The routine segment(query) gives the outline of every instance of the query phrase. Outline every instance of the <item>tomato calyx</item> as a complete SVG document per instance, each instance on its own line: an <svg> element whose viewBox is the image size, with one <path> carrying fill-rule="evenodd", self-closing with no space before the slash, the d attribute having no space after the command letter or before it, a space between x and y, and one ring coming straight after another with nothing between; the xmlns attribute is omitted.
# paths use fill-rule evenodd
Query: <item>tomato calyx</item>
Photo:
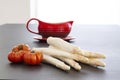
<svg viewBox="0 0 120 80"><path fill-rule="evenodd" d="M33 51L32 49L31 53L35 53L34 49Z"/></svg>

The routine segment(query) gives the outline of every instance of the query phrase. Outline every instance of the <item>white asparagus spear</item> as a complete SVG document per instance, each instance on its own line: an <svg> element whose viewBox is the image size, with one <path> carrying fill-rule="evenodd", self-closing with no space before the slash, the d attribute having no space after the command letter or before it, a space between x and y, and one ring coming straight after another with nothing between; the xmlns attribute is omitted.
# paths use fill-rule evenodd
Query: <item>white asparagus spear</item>
<svg viewBox="0 0 120 80"><path fill-rule="evenodd" d="M82 67L78 64L80 63L78 63L72 59L67 58L63 57L56 57L59 59L65 62L75 69L78 70L82 69L80 68ZM50 48L57 49L55 47L51 46L48 47Z"/></svg>
<svg viewBox="0 0 120 80"><path fill-rule="evenodd" d="M77 54L72 54L61 50L49 48L33 48L33 50L43 52L45 54L55 57L64 57L76 60L77 61L83 62L87 62L88 60L89 59L85 57Z"/></svg>
<svg viewBox="0 0 120 80"><path fill-rule="evenodd" d="M101 67L105 67L107 65L105 63L97 59L93 58L94 59L90 58L89 57L89 61L85 63L95 67L100 66Z"/></svg>
<svg viewBox="0 0 120 80"><path fill-rule="evenodd" d="M85 50L82 51L86 54L83 55L88 58L106 58L105 55L98 53L92 52ZM53 46L49 45L49 48L57 49L59 49ZM61 49L60 48L60 50L61 50Z"/></svg>
<svg viewBox="0 0 120 80"><path fill-rule="evenodd" d="M84 56L90 58L103 58L103 59L107 57L103 54L95 52L87 51L88 50L83 50L84 54L85 52Z"/></svg>
<svg viewBox="0 0 120 80"><path fill-rule="evenodd" d="M84 62L82 63L88 64L94 66L98 66L105 67L106 64L105 63L98 60L96 59L98 58L91 58L89 55L90 58L87 59L90 61L86 62ZM49 46L49 48L56 49L58 48L52 47L54 46ZM97 57L97 56L96 55L96 57Z"/></svg>
<svg viewBox="0 0 120 80"><path fill-rule="evenodd" d="M77 53L83 55L84 54L81 49L80 49L76 46L67 42L60 38L53 37L49 37L48 36L47 41L48 44L53 46L59 49L72 53Z"/></svg>
<svg viewBox="0 0 120 80"><path fill-rule="evenodd" d="M92 57L101 58L105 58L105 55L97 53L93 53L88 51L85 51L74 45L67 42L62 39L54 37L48 37L47 42L48 44L59 49L70 53L74 53L82 55L88 57Z"/></svg>
<svg viewBox="0 0 120 80"><path fill-rule="evenodd" d="M62 57L59 57L57 58L65 62L75 69L75 70L79 70L77 71L81 70L81 66L79 65L80 64L75 61L71 59Z"/></svg>
<svg viewBox="0 0 120 80"><path fill-rule="evenodd" d="M56 67L66 71L70 70L70 66L67 65L63 62L55 58L48 55L45 55L44 53L43 60L43 61L53 65L56 66Z"/></svg>

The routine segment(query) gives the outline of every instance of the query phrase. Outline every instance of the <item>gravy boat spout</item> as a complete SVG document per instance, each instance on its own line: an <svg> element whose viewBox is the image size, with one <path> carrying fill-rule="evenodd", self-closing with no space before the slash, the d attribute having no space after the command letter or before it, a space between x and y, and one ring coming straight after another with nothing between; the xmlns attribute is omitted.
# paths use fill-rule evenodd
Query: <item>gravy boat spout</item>
<svg viewBox="0 0 120 80"><path fill-rule="evenodd" d="M69 22L72 26L73 22L74 21L68 21L68 24Z"/></svg>

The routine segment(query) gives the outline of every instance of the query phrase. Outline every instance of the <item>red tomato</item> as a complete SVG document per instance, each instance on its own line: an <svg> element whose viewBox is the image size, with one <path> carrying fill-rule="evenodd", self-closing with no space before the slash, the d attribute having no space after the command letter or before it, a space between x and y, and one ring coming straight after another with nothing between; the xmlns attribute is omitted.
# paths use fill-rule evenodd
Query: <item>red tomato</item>
<svg viewBox="0 0 120 80"><path fill-rule="evenodd" d="M33 52L30 52L26 54L24 54L24 62L27 64L32 65L36 65L41 63L43 59L43 54L41 52L37 52L31 51Z"/></svg>
<svg viewBox="0 0 120 80"><path fill-rule="evenodd" d="M8 55L8 59L9 61L17 63L18 62L22 62L23 61L23 57L25 53L24 51L21 51L17 52L10 52Z"/></svg>
<svg viewBox="0 0 120 80"><path fill-rule="evenodd" d="M22 62L23 60L23 58L24 54L30 52L30 49L28 45L24 44L20 44L18 45L14 47L13 47L12 51L8 54L8 59L9 61L17 63L18 62Z"/></svg>
<svg viewBox="0 0 120 80"><path fill-rule="evenodd" d="M30 51L30 47L26 44L20 44L18 45L13 47L12 51L17 52L21 50L28 51Z"/></svg>

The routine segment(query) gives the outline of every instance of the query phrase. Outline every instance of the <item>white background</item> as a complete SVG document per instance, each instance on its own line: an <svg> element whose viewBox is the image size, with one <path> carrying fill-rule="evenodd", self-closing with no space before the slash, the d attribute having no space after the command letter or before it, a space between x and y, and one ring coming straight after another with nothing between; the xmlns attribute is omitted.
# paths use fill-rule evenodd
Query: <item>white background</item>
<svg viewBox="0 0 120 80"><path fill-rule="evenodd" d="M36 17L41 20L43 21L52 22L58 22L70 20L74 20L74 23L81 24L116 24L120 25L120 0L31 0L31 17Z"/></svg>
<svg viewBox="0 0 120 80"><path fill-rule="evenodd" d="M0 25L8 23L26 23L26 22L30 17L30 0L0 0Z"/></svg>

